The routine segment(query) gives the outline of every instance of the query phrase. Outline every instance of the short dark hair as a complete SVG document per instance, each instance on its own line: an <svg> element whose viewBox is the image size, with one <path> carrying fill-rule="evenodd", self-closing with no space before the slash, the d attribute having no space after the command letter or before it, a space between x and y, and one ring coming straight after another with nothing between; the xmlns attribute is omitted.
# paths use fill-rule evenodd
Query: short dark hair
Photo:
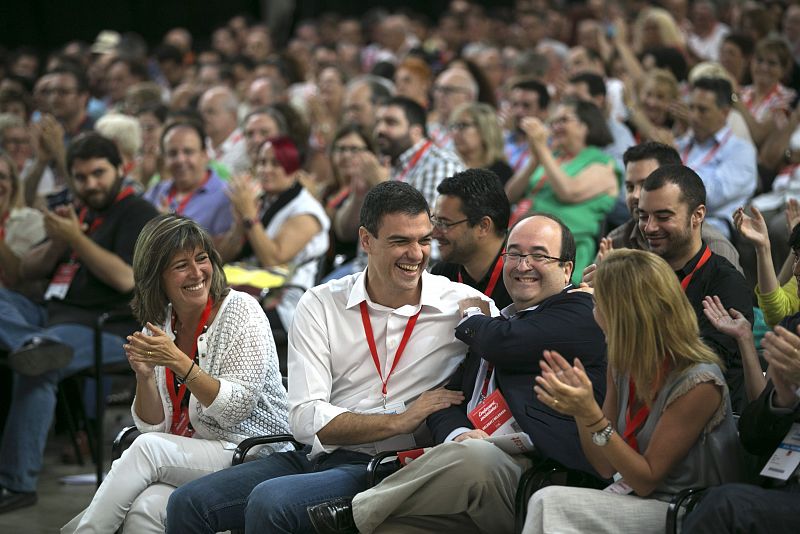
<svg viewBox="0 0 800 534"><path fill-rule="evenodd" d="M592 72L581 72L572 77L569 81L573 84L582 83L586 83L590 96L606 96L606 85L602 76Z"/></svg>
<svg viewBox="0 0 800 534"><path fill-rule="evenodd" d="M77 92L81 94L88 92L89 89L88 84L88 78L84 70L73 65L63 64L47 72L48 75L68 75L74 78L76 85Z"/></svg>
<svg viewBox="0 0 800 534"><path fill-rule="evenodd" d="M669 145L653 141L649 141L631 146L623 153L623 162L626 167L628 163L652 159L657 161L659 167L667 165L681 165L682 163L680 156L675 148Z"/></svg>
<svg viewBox="0 0 800 534"><path fill-rule="evenodd" d="M429 206L423 195L414 187L406 183L398 181L386 181L376 185L366 194L360 213L360 223L370 234L377 237L384 215L398 213L414 216L424 213L430 216Z"/></svg>
<svg viewBox="0 0 800 534"><path fill-rule="evenodd" d="M538 95L538 102L540 109L546 109L550 102L550 97L549 92L546 86L537 80L530 78L522 79L516 82L512 85L511 89L518 89L526 91L536 92Z"/></svg>
<svg viewBox="0 0 800 534"><path fill-rule="evenodd" d="M578 119L587 126L587 131L585 143L588 146L605 147L613 142L613 137L609 130L606 119L599 107L592 102L578 99L566 99L562 104L573 108Z"/></svg>
<svg viewBox="0 0 800 534"><path fill-rule="evenodd" d="M427 130L426 126L427 120L427 114L424 108L417 102L409 98L401 96L395 96L385 101L382 105L384 107L395 106L401 108L410 126L420 126L423 131L423 136L427 136Z"/></svg>
<svg viewBox="0 0 800 534"><path fill-rule="evenodd" d="M687 166L681 165L666 165L660 167L651 173L645 180L642 187L644 191L651 191L659 189L670 183L675 184L679 189L681 194L680 201L688 205L689 213L694 211L697 207L706 203L706 190L702 180L696 172Z"/></svg>
<svg viewBox="0 0 800 534"><path fill-rule="evenodd" d="M719 108L730 108L732 105L732 99L733 89L731 84L728 80L721 78L702 77L696 80L692 83L692 90L698 89L713 92L716 103Z"/></svg>
<svg viewBox="0 0 800 534"><path fill-rule="evenodd" d="M149 81L149 76L146 65L141 61L128 57L121 56L116 58L108 65L108 69L119 63L125 64L127 67L131 75L142 81Z"/></svg>
<svg viewBox="0 0 800 534"><path fill-rule="evenodd" d="M73 163L78 159L84 160L93 159L104 159L108 160L110 164L116 168L122 164L122 159L116 144L111 140L94 131L89 131L81 134L74 138L70 144L66 156L68 173L71 175Z"/></svg>
<svg viewBox="0 0 800 534"><path fill-rule="evenodd" d="M750 35L740 32L733 32L726 35L723 39L723 43L728 42L737 47L745 58L748 58L752 56L755 50L755 42Z"/></svg>
<svg viewBox="0 0 800 534"><path fill-rule="evenodd" d="M576 253L576 245L574 237L571 231L561 219L555 215L543 212L534 212L516 222L509 231L509 235L517 225L533 217L543 217L551 220L557 223L561 230L561 249L558 257L564 261L558 262L561 264L568 261L573 263L573 270L575 265ZM573 275L571 271L570 276Z"/></svg>
<svg viewBox="0 0 800 534"><path fill-rule="evenodd" d="M202 125L200 122L194 120L186 119L181 119L169 122L164 128L161 134L159 145L163 153L164 150L164 143L168 133L177 128L182 127L193 129L200 139L201 148L205 149L205 143L206 135Z"/></svg>
<svg viewBox="0 0 800 534"><path fill-rule="evenodd" d="M180 65L183 64L184 57L182 52L177 47L167 44L162 43L156 47L153 55L158 63L170 61Z"/></svg>
<svg viewBox="0 0 800 534"><path fill-rule="evenodd" d="M461 200L461 209L466 217L470 226L476 226L484 216L488 216L494 224L497 236L506 236L510 215L510 205L501 181L495 173L486 169L470 168L446 178L438 185L437 190L440 195L447 195L456 197Z"/></svg>

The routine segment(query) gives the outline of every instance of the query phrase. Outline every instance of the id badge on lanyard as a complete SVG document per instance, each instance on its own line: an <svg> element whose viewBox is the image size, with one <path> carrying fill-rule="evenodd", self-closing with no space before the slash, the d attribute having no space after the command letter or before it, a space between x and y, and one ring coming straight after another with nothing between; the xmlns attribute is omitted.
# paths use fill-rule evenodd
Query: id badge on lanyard
<svg viewBox="0 0 800 534"><path fill-rule="evenodd" d="M69 262L60 264L57 268L55 273L50 282L44 295L44 299L48 301L54 299L63 300L66 296L80 266L80 263L71 261Z"/></svg>

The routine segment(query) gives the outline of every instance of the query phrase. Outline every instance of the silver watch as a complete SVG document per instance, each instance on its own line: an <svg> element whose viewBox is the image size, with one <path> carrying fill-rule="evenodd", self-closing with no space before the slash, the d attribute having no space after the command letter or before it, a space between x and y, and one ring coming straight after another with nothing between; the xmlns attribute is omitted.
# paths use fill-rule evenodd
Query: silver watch
<svg viewBox="0 0 800 534"><path fill-rule="evenodd" d="M603 447L607 445L614 431L612 424L609 422L607 426L601 430L597 432L592 432L592 440L595 445Z"/></svg>

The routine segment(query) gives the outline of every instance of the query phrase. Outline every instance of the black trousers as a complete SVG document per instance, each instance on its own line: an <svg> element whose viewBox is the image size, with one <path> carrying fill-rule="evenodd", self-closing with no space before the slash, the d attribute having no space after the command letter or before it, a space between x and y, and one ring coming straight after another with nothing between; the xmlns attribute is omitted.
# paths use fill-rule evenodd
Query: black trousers
<svg viewBox="0 0 800 534"><path fill-rule="evenodd" d="M760 534L800 533L800 486L796 478L785 486L775 489L765 489L758 486L746 484L727 484L710 489L700 503L684 520L682 532L689 534L749 533Z"/></svg>

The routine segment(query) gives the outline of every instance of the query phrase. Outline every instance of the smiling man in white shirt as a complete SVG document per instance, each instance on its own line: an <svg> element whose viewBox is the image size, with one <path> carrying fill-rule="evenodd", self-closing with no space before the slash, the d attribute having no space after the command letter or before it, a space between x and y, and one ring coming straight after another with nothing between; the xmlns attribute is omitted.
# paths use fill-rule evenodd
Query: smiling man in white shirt
<svg viewBox="0 0 800 534"><path fill-rule="evenodd" d="M462 360L467 347L455 338L454 328L460 319L459 300L472 297L484 298L477 290L425 272L430 252L432 227L428 206L423 196L408 184L389 181L377 185L367 194L361 212L360 243L369 256L367 270L308 290L299 303L289 337L289 386L290 424L297 440L310 445L299 451L274 454L268 458L228 469L180 488L169 501L167 532L211 532L246 527L247 532L313 532L305 507L339 497L351 497L366 488L366 464L376 451L426 444L424 421L431 413L463 402L464 394L440 387Z"/></svg>

